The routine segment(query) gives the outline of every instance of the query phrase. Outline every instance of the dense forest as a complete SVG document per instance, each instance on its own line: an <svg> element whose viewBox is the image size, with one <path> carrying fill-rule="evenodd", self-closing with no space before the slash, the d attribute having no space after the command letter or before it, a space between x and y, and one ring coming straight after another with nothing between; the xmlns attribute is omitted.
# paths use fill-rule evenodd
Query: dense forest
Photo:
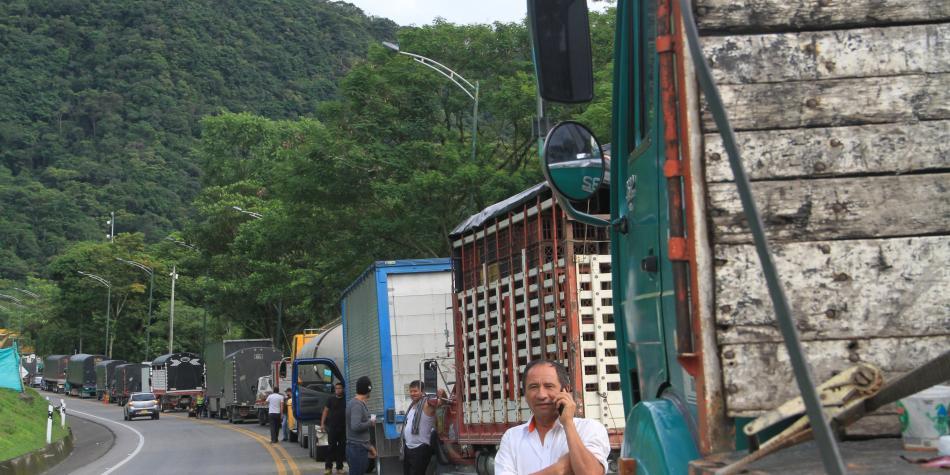
<svg viewBox="0 0 950 475"><path fill-rule="evenodd" d="M347 2L280 0L218 3L94 0L85 2L9 2L0 7L0 76L0 247L0 325L18 329L42 353L84 351L129 359L154 357L166 351L173 268L176 272L175 349L199 351L204 341L224 337L282 337L336 318L340 291L373 260L448 256L447 233L468 215L542 180L537 160L536 95L527 29L524 24L459 25L438 21L428 26L399 28L388 20L368 17ZM610 64L613 38L610 12L591 15L598 86L596 101L582 108L548 107L550 119L580 117L609 142ZM473 100L438 73L380 45L381 40L398 42L402 50L435 59L479 85L477 149L472 155ZM116 212L114 243L106 238L111 211Z"/></svg>

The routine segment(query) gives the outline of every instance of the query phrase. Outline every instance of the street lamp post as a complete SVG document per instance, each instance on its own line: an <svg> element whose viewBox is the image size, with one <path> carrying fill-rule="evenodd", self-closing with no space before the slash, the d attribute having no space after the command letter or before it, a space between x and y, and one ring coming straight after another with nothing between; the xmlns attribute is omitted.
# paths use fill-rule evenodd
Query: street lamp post
<svg viewBox="0 0 950 475"><path fill-rule="evenodd" d="M111 359L111 352L109 347L110 327L111 299L111 294L112 284L107 280L97 275L81 271L77 271L79 274L96 281L107 288L107 302L106 325L106 342L104 351L107 357Z"/></svg>
<svg viewBox="0 0 950 475"><path fill-rule="evenodd" d="M232 210L233 209L239 212L250 216L256 219L262 219L263 217L264 216L259 213L254 212L247 210L246 210L238 206L232 206Z"/></svg>
<svg viewBox="0 0 950 475"><path fill-rule="evenodd" d="M169 331L169 354L173 353L174 324L174 316L175 294L175 284L177 280L178 276L176 269L176 265L173 265L173 270L170 275L172 280L171 285L171 299L170 308Z"/></svg>
<svg viewBox="0 0 950 475"><path fill-rule="evenodd" d="M276 306L274 306L277 312L277 325L274 337L274 345L280 349L282 328L283 308L283 302L281 298ZM256 219L262 219L263 215L262 214L246 210L238 206L232 206L232 209Z"/></svg>
<svg viewBox="0 0 950 475"><path fill-rule="evenodd" d="M110 213L110 218L107 223L110 227L110 233L107 237L110 239L110 243L114 243L115 231L114 232L115 224L115 219L114 215L115 215L114 211Z"/></svg>
<svg viewBox="0 0 950 475"><path fill-rule="evenodd" d="M408 56L413 60L436 71L448 79L457 86L469 97L473 100L472 151L472 161L476 161L478 111L479 95L479 83L476 79L474 85L459 74L446 66L432 59L416 54L401 51L399 45L389 42L381 42L385 47L397 53Z"/></svg>
<svg viewBox="0 0 950 475"><path fill-rule="evenodd" d="M145 357L144 361L150 361L150 326L152 322L153 297L154 279L154 269L141 263L116 257L117 260L137 268L147 273L150 279L149 287L148 308L148 319L146 329L146 340Z"/></svg>

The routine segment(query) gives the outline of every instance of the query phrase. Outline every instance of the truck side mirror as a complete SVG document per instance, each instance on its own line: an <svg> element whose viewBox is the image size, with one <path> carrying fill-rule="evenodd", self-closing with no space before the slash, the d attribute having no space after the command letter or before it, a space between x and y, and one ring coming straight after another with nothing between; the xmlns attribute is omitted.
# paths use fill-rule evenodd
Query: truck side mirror
<svg viewBox="0 0 950 475"><path fill-rule="evenodd" d="M432 359L427 361L423 362L423 392L427 394L436 394L438 390L438 363Z"/></svg>
<svg viewBox="0 0 950 475"><path fill-rule="evenodd" d="M571 121L564 121L553 127L546 137L542 152L544 174L549 184L561 195L571 200L583 201L592 197L604 182L605 172L605 161L599 142L590 130L582 124Z"/></svg>
<svg viewBox="0 0 950 475"><path fill-rule="evenodd" d="M586 0L528 0L527 7L538 86L541 97L549 101L564 103L579 103L592 101L593 95L593 85L592 58L588 9Z"/></svg>

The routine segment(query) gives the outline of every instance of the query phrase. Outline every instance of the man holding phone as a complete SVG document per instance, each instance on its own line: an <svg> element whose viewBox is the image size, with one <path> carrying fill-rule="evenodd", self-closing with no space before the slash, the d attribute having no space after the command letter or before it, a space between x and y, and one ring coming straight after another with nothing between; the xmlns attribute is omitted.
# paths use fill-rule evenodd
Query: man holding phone
<svg viewBox="0 0 950 475"><path fill-rule="evenodd" d="M555 361L541 359L530 362L526 367L522 379L524 397L532 413L530 422L509 429L502 438L494 466L496 475L540 475L573 474L580 475L605 474L607 469L607 458L610 452L609 438L605 427L596 421L574 417L576 407L567 370L563 365Z"/></svg>

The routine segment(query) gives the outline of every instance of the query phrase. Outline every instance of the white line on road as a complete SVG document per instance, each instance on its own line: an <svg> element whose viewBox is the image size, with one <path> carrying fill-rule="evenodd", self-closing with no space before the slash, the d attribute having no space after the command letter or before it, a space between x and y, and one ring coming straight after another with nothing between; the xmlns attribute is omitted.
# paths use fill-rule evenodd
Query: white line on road
<svg viewBox="0 0 950 475"><path fill-rule="evenodd" d="M71 410L70 412L97 419L123 427L135 433L139 437L139 442L134 451L116 465L107 470L103 475L109 475L136 456L140 451L144 445L145 439L142 433L135 429L125 424L101 417L75 410Z"/></svg>

